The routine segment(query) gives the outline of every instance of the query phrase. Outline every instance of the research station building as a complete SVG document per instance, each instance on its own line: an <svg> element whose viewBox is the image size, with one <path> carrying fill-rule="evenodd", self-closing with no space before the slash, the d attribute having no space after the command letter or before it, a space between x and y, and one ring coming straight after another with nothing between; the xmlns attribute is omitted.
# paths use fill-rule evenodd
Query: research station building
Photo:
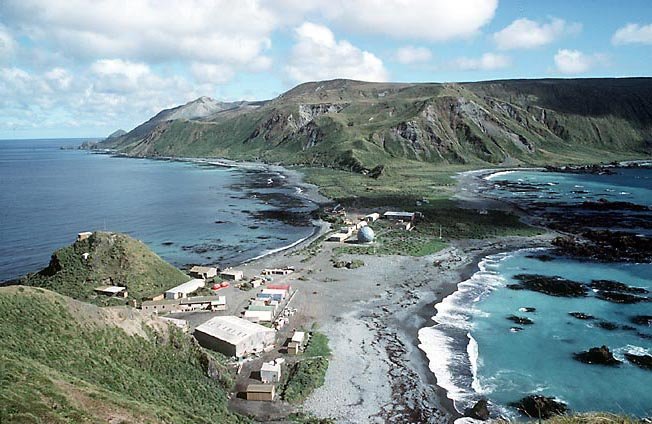
<svg viewBox="0 0 652 424"><path fill-rule="evenodd" d="M276 334L275 330L249 321L235 316L216 316L195 329L194 336L203 347L217 351L228 356L241 357L247 354L261 351L274 344Z"/></svg>

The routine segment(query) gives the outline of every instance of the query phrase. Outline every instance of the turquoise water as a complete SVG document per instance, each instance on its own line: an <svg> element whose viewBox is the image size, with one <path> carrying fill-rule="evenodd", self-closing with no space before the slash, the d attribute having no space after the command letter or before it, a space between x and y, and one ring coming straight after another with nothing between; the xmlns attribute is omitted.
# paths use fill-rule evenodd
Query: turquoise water
<svg viewBox="0 0 652 424"><path fill-rule="evenodd" d="M550 172L524 171L510 171L494 173L485 179L490 182L496 182L502 180L514 183L532 184L538 186L538 191L509 192L499 189L491 190L486 193L499 198L505 198L509 200L542 201L554 203L569 203L573 204L604 199L614 202L627 202L647 206L652 206L652 172L650 168L631 169L623 168L617 168L614 175L573 174Z"/></svg>
<svg viewBox="0 0 652 424"><path fill-rule="evenodd" d="M494 257L486 266L487 272L496 274L493 292L477 304L471 334L478 346L477 378L475 384L475 391L502 405L515 401L529 393L537 393L556 397L566 402L575 411L605 410L646 416L652 414L652 371L641 369L627 362L622 353L652 354L652 339L644 339L641 335L652 337L652 328L638 326L629 321L633 315L652 315L652 306L648 303L621 305L591 297L585 298L562 298L529 291L516 291L504 288L506 283L514 283L513 276L520 273L528 273L562 277L576 281L590 283L592 279L609 279L652 290L652 264L615 264L587 263L561 258L548 262L527 258L527 252L519 252L501 257ZM572 359L573 353L606 344L623 363L619 368L583 364ZM583 312L605 321L636 328L636 330L605 330L596 325L597 320L583 321L570 316L568 312ZM523 331L511 332L510 328L516 325L505 317L511 314L528 317L534 321L534 325L522 326ZM524 307L533 307L537 310L533 313L518 311Z"/></svg>
<svg viewBox="0 0 652 424"><path fill-rule="evenodd" d="M598 299L592 293L586 298L555 297L529 291L507 289L506 285L518 282L512 278L517 274L537 274L562 277L584 283L597 279L613 280L652 291L652 264L618 263L599 263L554 256L549 250L507 252L485 258L480 264L480 270L468 280L458 285L458 290L436 306L435 326L421 329L419 333L420 346L427 355L439 385L445 389L460 412L471 406L480 398L487 397L494 414L516 417L516 411L507 405L529 394L542 394L563 400L574 411L608 411L645 416L652 416L652 371L640 369L624 359L624 353L652 354L652 328L636 325L629 320L635 315L652 315L652 303L617 304ZM486 179L490 184L507 180L513 184L511 192L498 185L485 193L494 197L515 201L524 206L545 201L548 209L555 208L570 214L602 213L583 211L577 204L604 198L647 206L652 205L652 169L618 169L616 175L565 174L527 171L501 173ZM573 354L606 344L623 363L615 368L580 363L573 359ZM534 320L534 325L520 325L521 331L513 331L518 325L507 319L511 314ZM583 321L570 316L568 312L582 312L597 317L592 321ZM638 211L638 219L651 223L652 213ZM607 330L597 325L600 320L612 323L619 328ZM551 255L553 260L543 261L530 256ZM613 227L618 227L620 218L613 219ZM522 308L536 308L536 312L527 312ZM622 211L620 216L625 217L633 212ZM628 228L644 234L644 229Z"/></svg>
<svg viewBox="0 0 652 424"><path fill-rule="evenodd" d="M60 150L61 146L77 146L83 140L0 140L0 282L46 267L52 251L73 242L78 231L107 230L127 233L143 241L165 259L178 266L195 263L224 265L233 264L284 246L310 235L314 229L306 221L300 226L278 220L262 217L258 214L281 209L299 212L313 209L313 204L293 198L296 188L286 186L281 175L274 173L244 171L240 169L198 165L190 163L114 157L75 150Z"/></svg>

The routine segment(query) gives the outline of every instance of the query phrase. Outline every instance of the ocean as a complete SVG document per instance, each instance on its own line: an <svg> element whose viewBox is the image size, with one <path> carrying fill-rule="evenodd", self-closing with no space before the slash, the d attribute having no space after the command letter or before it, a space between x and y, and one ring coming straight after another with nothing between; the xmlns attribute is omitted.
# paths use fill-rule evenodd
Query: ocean
<svg viewBox="0 0 652 424"><path fill-rule="evenodd" d="M652 303L619 304L600 299L598 290L590 289L587 297L572 298L552 296L528 290L511 290L507 285L518 283L517 274L557 276L589 285L593 280L610 280L648 291L644 296L652 298L652 263L597 262L558 256L546 248L502 253L485 258L479 265L480 270L458 286L458 290L436 306L437 312L433 318L437 325L421 329L419 335L420 345L427 355L439 385L446 390L459 412L470 407L481 398L487 398L494 414L514 418L518 416L511 404L532 393L553 397L564 402L574 411L608 411L644 417L652 415L652 371L637 367L625 358L625 354L652 355L652 327L633 322L637 315L652 315ZM573 211L584 213L577 205L607 200L650 207L652 203L652 169L618 169L614 175L573 174L529 171L498 173L488 178L489 190L484 194L524 204L538 204L543 212L561 205L575 205ZM637 234L649 234L649 229L638 227L652 224L652 212L631 207L632 211L622 210L609 227ZM616 367L585 364L574 359L573 354L606 344L622 364ZM521 325L506 319L511 315L528 318L533 324ZM569 312L581 312L595 318L587 320L577 319ZM605 228L598 212L594 212L597 228Z"/></svg>
<svg viewBox="0 0 652 424"><path fill-rule="evenodd" d="M30 272L38 271L47 265L54 250L72 243L80 231L106 230L126 233L142 241L163 258L177 266L201 264L233 265L294 243L313 234L308 215L316 206L298 194L298 189L287 184L284 176L276 172L256 171L198 163L118 157L73 149L85 140L75 139L56 139L52 140L0 140L0 281L13 279Z"/></svg>

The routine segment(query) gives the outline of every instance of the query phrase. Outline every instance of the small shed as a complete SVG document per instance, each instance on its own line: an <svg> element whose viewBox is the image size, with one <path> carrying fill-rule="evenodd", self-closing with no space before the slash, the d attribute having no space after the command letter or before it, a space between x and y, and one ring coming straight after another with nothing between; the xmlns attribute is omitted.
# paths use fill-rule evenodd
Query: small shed
<svg viewBox="0 0 652 424"><path fill-rule="evenodd" d="M159 299L161 300L150 301L146 301L142 302L141 309L144 311L153 312L159 314L163 314L177 312L181 311L181 306L178 299Z"/></svg>
<svg viewBox="0 0 652 424"><path fill-rule="evenodd" d="M128 296L127 288L122 286L103 286L94 289L95 292L106 296L111 296L123 298L127 298Z"/></svg>
<svg viewBox="0 0 652 424"><path fill-rule="evenodd" d="M289 292L291 289L291 285L289 284L269 284L265 287L268 289L275 290L283 290L287 292Z"/></svg>
<svg viewBox="0 0 652 424"><path fill-rule="evenodd" d="M263 275L287 275L295 271L293 267L286 267L284 268L279 268L265 269L260 273Z"/></svg>
<svg viewBox="0 0 652 424"><path fill-rule="evenodd" d="M273 401L275 396L275 386L271 384L249 384L246 389L246 399L254 401Z"/></svg>
<svg viewBox="0 0 652 424"><path fill-rule="evenodd" d="M88 239L94 233L90 232L86 231L87 232L82 232L78 233L77 237L77 241L82 241Z"/></svg>
<svg viewBox="0 0 652 424"><path fill-rule="evenodd" d="M378 213L372 213L365 216L364 219L367 223L372 223L379 219L380 218L380 214Z"/></svg>
<svg viewBox="0 0 652 424"><path fill-rule="evenodd" d="M170 289L165 292L165 299L178 299L188 297L188 295L195 292L200 288L204 287L206 283L203 279L192 279L192 280Z"/></svg>
<svg viewBox="0 0 652 424"><path fill-rule="evenodd" d="M411 221L415 219L415 214L414 212L392 211L388 211L384 213L383 217L387 219L392 220Z"/></svg>
<svg viewBox="0 0 652 424"><path fill-rule="evenodd" d="M243 279L244 275L243 271L239 270L236 270L228 269L226 270L225 270L220 273L220 277L226 280L238 281Z"/></svg>
<svg viewBox="0 0 652 424"><path fill-rule="evenodd" d="M193 266L189 271L190 275L195 278L210 279L216 277L218 273L218 269L214 267L202 266Z"/></svg>
<svg viewBox="0 0 652 424"><path fill-rule="evenodd" d="M306 338L305 336L305 332L295 331L291 339L292 342L298 343L299 347L303 346L304 343Z"/></svg>
<svg viewBox="0 0 652 424"><path fill-rule="evenodd" d="M277 363L273 362L263 363L260 370L260 378L263 383L275 383L280 381L281 375L281 365Z"/></svg>
<svg viewBox="0 0 652 424"><path fill-rule="evenodd" d="M188 297L180 300L181 310L186 311L204 310L209 311L220 311L228 309L227 308L226 296L197 296L195 297Z"/></svg>

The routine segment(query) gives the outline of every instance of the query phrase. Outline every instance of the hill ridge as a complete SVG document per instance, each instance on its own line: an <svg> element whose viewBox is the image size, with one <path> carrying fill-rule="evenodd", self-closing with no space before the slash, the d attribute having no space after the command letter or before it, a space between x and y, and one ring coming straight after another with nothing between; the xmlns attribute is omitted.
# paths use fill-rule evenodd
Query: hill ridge
<svg viewBox="0 0 652 424"><path fill-rule="evenodd" d="M142 134L142 126L116 139L101 143L100 147L111 148L130 156L173 156L218 157L292 164L331 166L365 173L377 166L399 161L416 161L440 164L493 165L541 164L644 157L652 155L652 78L623 78L511 80L453 83L374 83L341 79L303 83L269 101L257 103L255 107L244 104L198 119L164 121Z"/></svg>

